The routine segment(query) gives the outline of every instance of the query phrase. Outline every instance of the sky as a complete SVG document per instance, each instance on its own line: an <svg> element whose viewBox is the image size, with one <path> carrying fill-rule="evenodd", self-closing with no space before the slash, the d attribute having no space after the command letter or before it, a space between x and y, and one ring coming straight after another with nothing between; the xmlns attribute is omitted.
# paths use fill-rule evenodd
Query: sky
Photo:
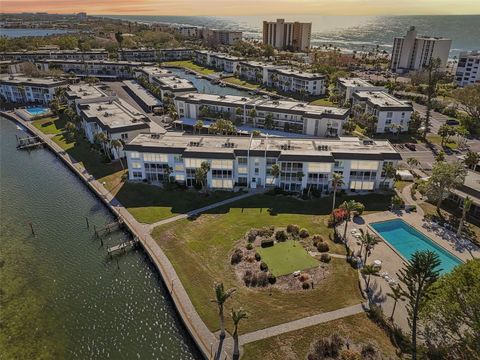
<svg viewBox="0 0 480 360"><path fill-rule="evenodd" d="M224 16L248 15L291 14L328 15L431 15L480 14L480 0L138 0L134 1L130 0L0 0L0 12L33 12L72 13L84 11L90 14L110 14L153 15L174 15L193 16L197 15Z"/></svg>

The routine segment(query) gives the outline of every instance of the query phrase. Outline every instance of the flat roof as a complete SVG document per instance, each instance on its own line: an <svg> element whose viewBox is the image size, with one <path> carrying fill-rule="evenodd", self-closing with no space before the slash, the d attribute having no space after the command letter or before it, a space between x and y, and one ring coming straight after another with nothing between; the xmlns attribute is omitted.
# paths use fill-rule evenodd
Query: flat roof
<svg viewBox="0 0 480 360"><path fill-rule="evenodd" d="M256 61L241 61L241 64L254 67L266 68L279 68L279 66L262 62Z"/></svg>
<svg viewBox="0 0 480 360"><path fill-rule="evenodd" d="M388 140L377 140L370 142L366 142L355 137L342 137L338 139L330 139L308 138L302 139L290 137L257 137L235 136L199 135L172 132L168 132L162 135L149 133L136 136L127 146L127 150L141 150L146 147L146 151L163 151L167 152L171 149L180 149L191 154L196 152L222 154L237 152L238 155L245 155L245 151L257 151L274 153L284 156L293 155L308 160L309 158L323 161L332 162L336 155L342 159L358 159L362 157L373 160L394 159L399 159L400 156Z"/></svg>
<svg viewBox="0 0 480 360"><path fill-rule="evenodd" d="M0 74L0 83L15 85L22 85L20 84L29 85L34 85L46 87L59 86L67 84L67 79L61 79L50 77L36 78L32 77L28 77L22 74Z"/></svg>
<svg viewBox="0 0 480 360"><path fill-rule="evenodd" d="M186 79L176 76L153 76L153 79L159 84L160 88L164 89L168 89L174 91L195 91L197 90L193 83Z"/></svg>
<svg viewBox="0 0 480 360"><path fill-rule="evenodd" d="M157 106L162 106L162 102L154 96L136 81L132 80L126 80L122 82L137 96L148 106L154 107Z"/></svg>
<svg viewBox="0 0 480 360"><path fill-rule="evenodd" d="M117 100L103 101L93 103L81 104L79 107L82 114L88 119L95 122L104 129L108 129L114 132L126 131L138 129L149 128L146 116L121 99L117 99Z"/></svg>
<svg viewBox="0 0 480 360"><path fill-rule="evenodd" d="M188 102L196 102L217 103L224 104L228 106L239 107L247 106L249 108L255 108L261 111L263 110L283 112L289 112L313 114L329 114L344 117L348 116L350 109L322 106L309 104L292 100L275 100L260 98L253 98L244 96L228 95L219 95L199 93L190 93L185 95L177 97L177 100L182 100Z"/></svg>
<svg viewBox="0 0 480 360"><path fill-rule="evenodd" d="M97 86L86 84L73 84L68 86L66 93L67 97L71 98L84 99L90 99L104 97L108 95L99 87L101 86Z"/></svg>
<svg viewBox="0 0 480 360"><path fill-rule="evenodd" d="M311 79L322 79L326 77L324 74L313 73L302 71L285 68L280 67L276 67L272 69L272 70L279 73L283 75L291 76L300 78Z"/></svg>
<svg viewBox="0 0 480 360"><path fill-rule="evenodd" d="M172 71L168 69L163 69L156 66L144 66L138 69L141 71L149 75L150 76L155 76L159 77L164 76L172 76Z"/></svg>
<svg viewBox="0 0 480 360"><path fill-rule="evenodd" d="M80 59L45 59L37 61L40 63L63 63L82 64L86 63L87 64L111 65L126 66L143 66L148 65L152 66L155 64L151 62L123 61L105 60L96 59L98 60L86 60L84 61Z"/></svg>
<svg viewBox="0 0 480 360"><path fill-rule="evenodd" d="M366 80L363 79L358 77L353 77L355 78L338 78L338 82L345 86L346 87L377 87Z"/></svg>
<svg viewBox="0 0 480 360"><path fill-rule="evenodd" d="M401 100L385 92L379 91L362 90L354 93L353 96L361 100L365 100L371 104L375 107L386 108L403 108L406 110L412 110L412 106Z"/></svg>

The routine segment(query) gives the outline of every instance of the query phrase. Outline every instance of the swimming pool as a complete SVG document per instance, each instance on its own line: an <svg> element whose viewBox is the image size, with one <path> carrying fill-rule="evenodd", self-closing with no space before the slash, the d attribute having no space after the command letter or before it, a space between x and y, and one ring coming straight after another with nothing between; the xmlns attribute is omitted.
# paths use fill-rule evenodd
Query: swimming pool
<svg viewBox="0 0 480 360"><path fill-rule="evenodd" d="M49 108L39 107L28 107L24 110L26 110L26 112L32 116L35 116L47 114L51 111L50 110Z"/></svg>
<svg viewBox="0 0 480 360"><path fill-rule="evenodd" d="M417 251L423 251L428 250L437 254L441 263L441 273L444 274L449 272L456 266L462 264L462 261L444 249L426 236L404 221L400 219L394 219L370 224L371 227L387 242L399 253L406 259L410 260L413 254Z"/></svg>

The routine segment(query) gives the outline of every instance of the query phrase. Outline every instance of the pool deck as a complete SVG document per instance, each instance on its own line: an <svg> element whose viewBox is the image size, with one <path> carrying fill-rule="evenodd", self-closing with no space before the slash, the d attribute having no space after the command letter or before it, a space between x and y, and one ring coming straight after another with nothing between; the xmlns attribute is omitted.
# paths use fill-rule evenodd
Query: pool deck
<svg viewBox="0 0 480 360"><path fill-rule="evenodd" d="M366 232L373 232L369 225L372 223L396 219L401 219L429 238L435 243L459 258L460 260L465 261L475 258L480 258L480 249L473 244L466 246L453 239L453 237L445 238L438 233L424 227L423 216L415 212L407 213L403 211L387 211L367 215L354 219L349 223L347 233L347 240L350 247L356 253L360 248L356 239L350 234L352 229L362 229ZM370 264L375 260L382 260L382 268L380 272L387 272L390 277L398 281L398 271L402 268L405 261L390 245L382 241L373 248L366 264ZM386 316L389 317L393 307L393 302L391 298L385 295L390 291L390 287L386 280L379 276L374 276L371 280L372 297L374 302L382 306ZM395 323L405 330L409 329L407 321L407 314L403 303L398 303L394 317ZM338 231L343 235L344 227L344 222L338 226Z"/></svg>

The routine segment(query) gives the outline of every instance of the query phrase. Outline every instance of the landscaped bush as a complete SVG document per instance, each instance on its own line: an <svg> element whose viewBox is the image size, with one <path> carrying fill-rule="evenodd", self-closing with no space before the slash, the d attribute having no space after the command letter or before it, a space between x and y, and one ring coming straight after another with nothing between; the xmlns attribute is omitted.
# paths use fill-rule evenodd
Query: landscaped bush
<svg viewBox="0 0 480 360"><path fill-rule="evenodd" d="M253 244L252 243L248 243L246 246L247 250L252 250L253 248Z"/></svg>
<svg viewBox="0 0 480 360"><path fill-rule="evenodd" d="M268 270L268 266L265 262L261 262L260 267L260 268L262 271L266 271Z"/></svg>
<svg viewBox="0 0 480 360"><path fill-rule="evenodd" d="M361 354L359 352L349 349L343 349L340 353L340 359L343 360L361 360L362 358Z"/></svg>
<svg viewBox="0 0 480 360"><path fill-rule="evenodd" d="M310 284L308 282L304 282L302 285L302 287L305 291L306 290L310 288Z"/></svg>
<svg viewBox="0 0 480 360"><path fill-rule="evenodd" d="M325 263L329 263L331 260L331 256L329 254L325 253L323 253L320 257L320 261L324 262Z"/></svg>
<svg viewBox="0 0 480 360"><path fill-rule="evenodd" d="M298 225L290 224L288 225L287 226L287 232L293 234L293 235L297 235L299 233L300 229Z"/></svg>
<svg viewBox="0 0 480 360"><path fill-rule="evenodd" d="M246 286L250 286L251 284L252 279L253 275L252 271L248 270L246 270L243 276L243 280Z"/></svg>
<svg viewBox="0 0 480 360"><path fill-rule="evenodd" d="M309 274L305 273L302 273L298 278L300 282L304 282L309 280L310 278Z"/></svg>
<svg viewBox="0 0 480 360"><path fill-rule="evenodd" d="M255 254L255 259L256 261L260 261L261 260L261 256L257 251Z"/></svg>
<svg viewBox="0 0 480 360"><path fill-rule="evenodd" d="M274 240L272 239L265 239L261 241L261 247L264 248L274 246Z"/></svg>
<svg viewBox="0 0 480 360"><path fill-rule="evenodd" d="M247 241L251 243L252 241L253 243L258 235L258 233L257 229L252 229L248 232L247 237Z"/></svg>
<svg viewBox="0 0 480 360"><path fill-rule="evenodd" d="M322 236L318 234L314 234L312 237L313 245L316 247L318 244L319 243L323 242L323 240Z"/></svg>
<svg viewBox="0 0 480 360"><path fill-rule="evenodd" d="M361 350L361 354L362 358L367 359L375 359L377 354L377 350L373 345L369 343L370 344L363 345Z"/></svg>
<svg viewBox="0 0 480 360"><path fill-rule="evenodd" d="M270 284L274 284L276 283L276 279L275 275L274 275L271 273L269 273L268 276L268 280Z"/></svg>
<svg viewBox="0 0 480 360"><path fill-rule="evenodd" d="M256 279L256 285L260 287L264 287L268 285L269 282L267 273L263 272L259 273L258 272Z"/></svg>
<svg viewBox="0 0 480 360"><path fill-rule="evenodd" d="M312 352L308 355L307 360L322 360L327 358L331 358L333 359L338 358L340 351L344 345L344 341L338 334L333 334L332 336L319 339L314 345Z"/></svg>
<svg viewBox="0 0 480 360"><path fill-rule="evenodd" d="M320 252L325 253L323 252L328 252L329 250L329 245L327 243L321 242L323 243L318 243L317 246L317 250Z"/></svg>
<svg viewBox="0 0 480 360"><path fill-rule="evenodd" d="M287 233L283 230L277 230L275 234L275 238L278 242L282 242L286 241L288 237Z"/></svg>
<svg viewBox="0 0 480 360"><path fill-rule="evenodd" d="M299 231L299 236L302 238L307 238L309 235L309 233L307 229L303 228Z"/></svg>
<svg viewBox="0 0 480 360"><path fill-rule="evenodd" d="M236 249L233 254L231 258L231 264L234 265L240 263L243 257L243 251L240 249Z"/></svg>
<svg viewBox="0 0 480 360"><path fill-rule="evenodd" d="M257 230L257 235L263 237L269 237L273 236L275 229L272 225L271 227L265 227L258 229Z"/></svg>

